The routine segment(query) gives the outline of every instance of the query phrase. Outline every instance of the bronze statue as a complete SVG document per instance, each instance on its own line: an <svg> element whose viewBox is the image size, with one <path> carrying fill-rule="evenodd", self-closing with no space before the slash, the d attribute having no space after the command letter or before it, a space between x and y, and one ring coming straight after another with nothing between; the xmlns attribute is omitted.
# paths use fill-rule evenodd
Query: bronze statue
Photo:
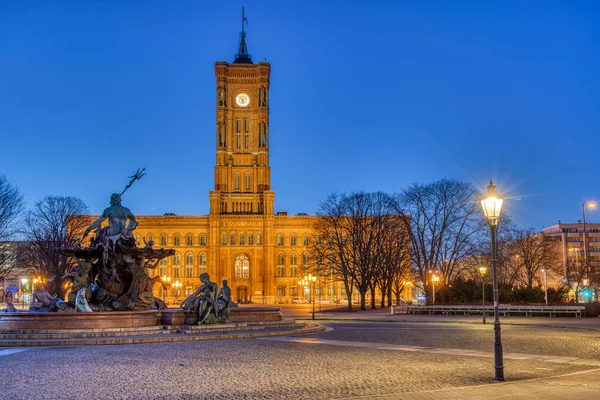
<svg viewBox="0 0 600 400"><path fill-rule="evenodd" d="M159 265L159 261L174 254L174 249L154 249L152 240L145 243L145 247L138 248L132 234L138 223L132 212L121 204L121 196L137 180L144 176L144 170L139 168L121 194L114 193L111 197L111 206L105 209L101 216L89 225L85 231L82 240L94 229L96 233L89 246L82 247L81 242L71 249L61 248L55 250L62 255L74 257L78 265L74 271L64 275L62 278L72 280L73 286L67 302L58 302L57 306L66 311L86 311L90 309L94 311L118 310L122 311L155 309L164 307L164 303L153 296L152 287L154 280L148 276L147 269L155 269ZM108 226L101 226L107 220Z"/></svg>
<svg viewBox="0 0 600 400"><path fill-rule="evenodd" d="M197 324L200 325L204 323L208 324L218 322L218 306L217 301L218 287L215 283L211 282L208 273L202 273L200 276L200 280L202 284L198 289L184 300L179 306L186 311L197 311L198 315L198 319Z"/></svg>

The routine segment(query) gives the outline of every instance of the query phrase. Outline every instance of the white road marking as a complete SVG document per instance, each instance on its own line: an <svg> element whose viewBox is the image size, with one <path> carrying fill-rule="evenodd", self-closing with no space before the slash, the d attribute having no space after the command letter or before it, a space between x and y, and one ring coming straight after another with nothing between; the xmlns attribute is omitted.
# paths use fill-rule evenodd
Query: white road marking
<svg viewBox="0 0 600 400"><path fill-rule="evenodd" d="M8 348L4 349L0 349L0 357L25 351L30 350L30 348Z"/></svg>
<svg viewBox="0 0 600 400"><path fill-rule="evenodd" d="M420 352L436 354L444 354L458 356L492 358L493 353L467 349L438 348L430 347L403 345L354 341L334 340L330 340L315 338L305 338L280 336L276 337L259 338L259 340L265 340L302 343L303 344L339 346L383 350L414 352ZM571 357L514 353L504 353L504 359L519 360L529 360L553 363L600 367L600 361Z"/></svg>

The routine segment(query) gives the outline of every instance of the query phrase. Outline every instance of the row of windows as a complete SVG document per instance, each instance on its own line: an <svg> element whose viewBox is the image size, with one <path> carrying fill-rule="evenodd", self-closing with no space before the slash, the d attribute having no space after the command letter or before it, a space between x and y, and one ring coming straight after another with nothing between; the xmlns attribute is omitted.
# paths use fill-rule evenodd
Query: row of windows
<svg viewBox="0 0 600 400"><path fill-rule="evenodd" d="M278 253L277 256L277 264L278 266L285 265L285 257L284 253ZM302 256L302 264L306 266L310 264L310 255L307 253L303 253ZM292 252L290 255L290 265L297 265L298 263L298 258L296 253Z"/></svg>
<svg viewBox="0 0 600 400"><path fill-rule="evenodd" d="M187 266L183 268L183 277L182 274L182 267L178 266L172 266L172 278L197 278L200 274L208 272L205 265L198 267L197 273L194 273L194 266ZM159 276L168 276L167 270L167 266L159 266Z"/></svg>
<svg viewBox="0 0 600 400"><path fill-rule="evenodd" d="M286 286L277 286L277 297L282 297L286 295ZM327 290L328 296L333 297L337 295L337 288L334 286L329 286ZM289 296L298 296L299 288L294 286L289 288ZM324 292L322 286L316 286L315 290L316 297L323 296ZM310 297L310 287L303 287L303 296Z"/></svg>
<svg viewBox="0 0 600 400"><path fill-rule="evenodd" d="M254 233L248 233L247 240L247 245L254 245L255 240L254 239ZM231 232L230 237L229 244L232 245L236 245L237 234ZM246 245L246 237L244 233L239 233L239 245ZM257 233L256 238L256 245L262 245L263 240L262 237L262 233ZM227 233L222 233L221 238L221 245L227 245L227 237L228 239Z"/></svg>
<svg viewBox="0 0 600 400"><path fill-rule="evenodd" d="M173 236L173 241L172 245L177 246L181 246L181 236L177 234ZM194 246L194 239L192 234L188 234L185 242L187 246ZM160 235L159 246L167 246L167 234ZM280 234L277 238L277 246L285 246L285 240L284 235ZM198 245L203 246L207 245L206 235L202 234L199 238ZM296 235L291 235L290 240L290 246L297 246L297 239ZM309 235L303 235L303 246L309 246L310 244ZM254 237L252 233L248 233L248 245L254 245ZM245 245L245 238L244 233L240 233L239 238L239 245ZM221 245L227 245L227 233L222 233ZM230 245L236 245L236 234L232 233L230 237ZM135 238L137 247L142 245L142 239L140 235L136 235ZM262 246L262 233L257 233L257 244ZM154 237L151 233L147 238L147 241L154 241ZM320 236L316 236L317 245L321 243ZM247 188L249 185L249 175L247 175ZM239 180L239 174L236 174L237 180Z"/></svg>
<svg viewBox="0 0 600 400"><path fill-rule="evenodd" d="M173 241L172 245L177 246L181 246L181 238L179 234L173 235ZM185 242L187 246L194 246L193 234L188 234L186 238L186 242ZM163 233L160 237L159 246L167 246L167 235ZM207 241L206 240L206 235L202 234L199 238L198 245L202 246L206 246ZM136 235L135 238L137 246L141 246L142 239L140 235ZM154 241L154 235L149 234L147 238L147 242Z"/></svg>
<svg viewBox="0 0 600 400"><path fill-rule="evenodd" d="M280 246L284 246L285 244L285 239L284 237L281 233L277 238L277 245ZM293 246L297 246L297 239L296 235L291 235L290 240L290 245ZM310 243L308 235L304 235L303 238L303 245L308 247ZM320 235L315 238L317 239L317 243L320 244Z"/></svg>
<svg viewBox="0 0 600 400"><path fill-rule="evenodd" d="M240 190L240 175L239 173L235 173L234 178L234 191L239 192ZM246 173L245 176L245 191L250 193L251 189L250 184L251 182L250 173Z"/></svg>
<svg viewBox="0 0 600 400"><path fill-rule="evenodd" d="M194 254L190 252L185 254L185 266L194 266ZM207 262L206 253L198 253L198 264L201 266L205 266ZM175 253L172 258L173 262L175 266L181 265L181 257L180 253ZM167 266L167 257L160 260L159 266Z"/></svg>

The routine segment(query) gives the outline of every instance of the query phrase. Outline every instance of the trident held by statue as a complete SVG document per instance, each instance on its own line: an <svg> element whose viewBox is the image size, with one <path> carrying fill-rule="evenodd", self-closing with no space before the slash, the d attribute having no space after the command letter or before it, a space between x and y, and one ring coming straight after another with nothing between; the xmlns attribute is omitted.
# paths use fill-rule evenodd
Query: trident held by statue
<svg viewBox="0 0 600 400"><path fill-rule="evenodd" d="M142 168L143 169L138 168L138 169L134 175L129 177L131 179L129 183L120 194L121 197L132 185L135 181L141 179L145 174L144 170L145 172L146 167Z"/></svg>

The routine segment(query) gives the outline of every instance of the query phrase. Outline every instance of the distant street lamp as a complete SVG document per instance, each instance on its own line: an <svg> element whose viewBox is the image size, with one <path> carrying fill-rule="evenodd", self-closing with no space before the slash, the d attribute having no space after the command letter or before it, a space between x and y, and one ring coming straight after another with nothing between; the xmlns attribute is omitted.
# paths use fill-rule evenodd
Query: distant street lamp
<svg viewBox="0 0 600 400"><path fill-rule="evenodd" d="M496 188L490 179L487 193L485 198L481 200L482 209L491 231L492 251L492 267L493 289L494 313L494 353L495 375L494 380L499 381L504 381L503 362L503 353L501 339L501 332L498 305L499 301L497 279L497 240L496 240L499 218L503 202L503 198L496 192Z"/></svg>
<svg viewBox="0 0 600 400"><path fill-rule="evenodd" d="M542 274L543 272L544 278L544 292L545 304L547 307L548 303L547 284L547 270L545 267L541 269Z"/></svg>
<svg viewBox="0 0 600 400"><path fill-rule="evenodd" d="M307 275L309 276L305 276L303 280L299 281L299 284L303 286L308 286L310 289L310 284L312 284L311 294L312 296L312 320L315 320L315 286L317 277L312 275L312 274Z"/></svg>
<svg viewBox="0 0 600 400"><path fill-rule="evenodd" d="M486 320L485 299L485 281L484 277L485 277L487 271L487 267L483 266L479 267L479 269L482 280L482 293L483 313L483 324L486 324Z"/></svg>
<svg viewBox="0 0 600 400"><path fill-rule="evenodd" d="M164 274L161 278L162 283L161 288L163 295L163 302L167 303L166 302L166 290L165 285L166 285L170 284L171 278L172 277L168 277L165 275Z"/></svg>

